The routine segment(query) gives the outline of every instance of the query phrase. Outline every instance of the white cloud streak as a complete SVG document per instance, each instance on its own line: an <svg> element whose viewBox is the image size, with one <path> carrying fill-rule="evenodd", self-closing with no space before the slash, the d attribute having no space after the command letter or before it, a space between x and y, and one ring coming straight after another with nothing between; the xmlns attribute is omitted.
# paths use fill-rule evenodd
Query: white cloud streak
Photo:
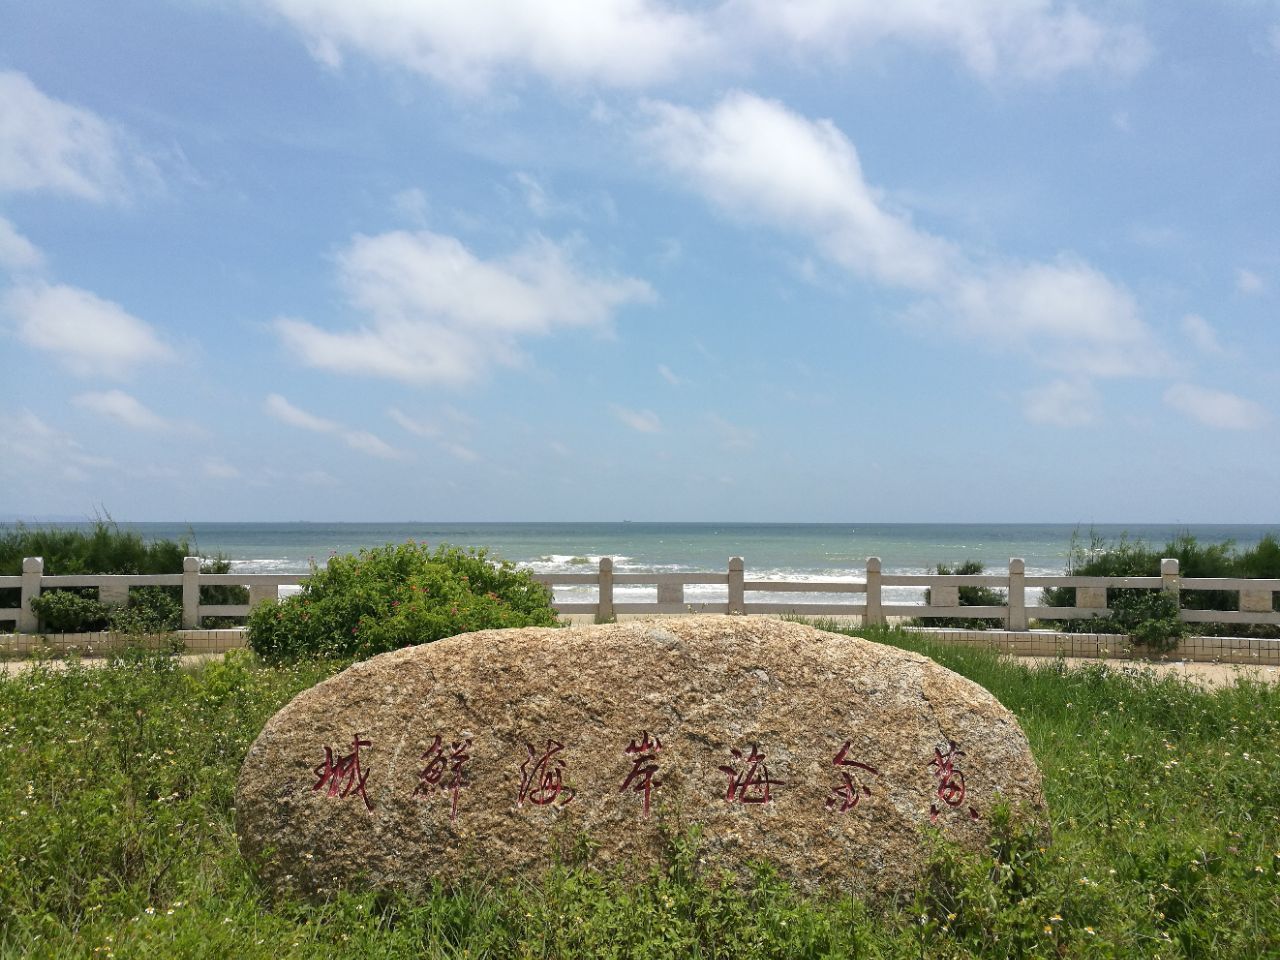
<svg viewBox="0 0 1280 960"><path fill-rule="evenodd" d="M1100 411L1100 399L1093 385L1085 381L1056 380L1026 392L1024 396L1024 417L1033 423L1070 428L1083 426L1097 421Z"/></svg>
<svg viewBox="0 0 1280 960"><path fill-rule="evenodd" d="M659 416L650 410L634 410L616 405L611 405L611 410L618 420L635 431L645 433L659 433L663 429Z"/></svg>
<svg viewBox="0 0 1280 960"><path fill-rule="evenodd" d="M1235 276L1237 292L1247 296L1256 296L1266 291L1266 284L1262 277L1256 273L1245 268L1237 268Z"/></svg>
<svg viewBox="0 0 1280 960"><path fill-rule="evenodd" d="M338 67L346 50L413 71L452 87L472 92L484 90L500 69L538 75L559 83L593 82L618 87L634 87L660 81L679 72L683 65L715 48L704 19L651 0L562 0L547 4L532 4L516 0L474 0L468 3L405 3L398 0L365 0L357 5L343 0L271 0L271 5L305 36L315 57L329 66Z"/></svg>
<svg viewBox="0 0 1280 960"><path fill-rule="evenodd" d="M1201 316L1194 314L1187 314L1182 321L1182 330L1196 350L1203 354L1210 354L1219 355L1226 352L1218 337L1214 327Z"/></svg>
<svg viewBox="0 0 1280 960"><path fill-rule="evenodd" d="M311 432L336 436L352 449L382 459L402 459L402 453L371 432L352 429L338 422L314 415L294 405L280 394L269 394L264 402L264 410L274 418L287 425Z"/></svg>
<svg viewBox="0 0 1280 960"><path fill-rule="evenodd" d="M63 102L40 91L25 74L14 71L0 71L0 192L46 191L97 202L124 200L138 181L154 181L159 177L154 163L119 129L88 110Z"/></svg>
<svg viewBox="0 0 1280 960"><path fill-rule="evenodd" d="M286 348L304 364L336 372L384 377L417 384L462 385L479 379L494 365L514 366L521 361L520 340L574 328L607 329L614 312L624 305L653 299L649 286L636 278L588 277L573 263L566 249L540 237L503 260L482 260L455 238L434 233L397 231L375 236L357 236L338 258L340 278L349 301L367 321L358 328L334 332L294 318L279 318L274 326Z"/></svg>
<svg viewBox="0 0 1280 960"><path fill-rule="evenodd" d="M33 243L20 233L14 225L4 217L0 217L0 268L16 272L37 270L43 266L44 260L43 254Z"/></svg>
<svg viewBox="0 0 1280 960"><path fill-rule="evenodd" d="M1150 58L1150 45L1137 27L1104 21L1058 0L830 0L732 0L698 5L648 0L561 0L546 5L513 0L474 0L468 4L406 3L395 0L270 0L270 5L303 36L317 60L336 69L347 52L406 69L468 94L486 91L501 74L540 77L556 84L589 84L636 89L724 71L729 62L747 70L765 63L780 47L798 55L840 61L871 47L889 45L952 53L976 76L1041 80L1079 69L1128 74L1140 69Z"/></svg>
<svg viewBox="0 0 1280 960"><path fill-rule="evenodd" d="M1186 383L1178 383L1168 388L1163 395L1165 403L1186 416L1206 426L1227 430L1248 430L1261 428L1271 420L1267 410L1256 402L1228 392L1214 390Z"/></svg>
<svg viewBox="0 0 1280 960"><path fill-rule="evenodd" d="M37 477L46 484L50 477L78 484L88 482L103 470L114 470L118 465L109 459L87 453L77 440L46 423L31 411L23 409L14 412L0 411L0 476L15 482L31 482Z"/></svg>
<svg viewBox="0 0 1280 960"><path fill-rule="evenodd" d="M31 347L51 353L72 372L82 376L104 375L117 378L126 376L136 367L144 363L166 361L173 358L172 350L161 341L151 326L130 314L117 304L100 298L85 290L65 285L33 284L12 288L0 302L0 312L12 319L19 339Z"/></svg>
<svg viewBox="0 0 1280 960"><path fill-rule="evenodd" d="M71 399L73 404L96 414L112 419L133 429L154 432L166 431L175 427L175 423L163 417L143 404L131 395L119 390L112 390L103 392L89 392L77 395Z"/></svg>
<svg viewBox="0 0 1280 960"><path fill-rule="evenodd" d="M665 103L650 104L639 140L665 168L731 218L801 235L833 263L866 280L917 295L911 315L959 334L1024 350L1041 363L1080 376L1104 377L1158 373L1170 365L1127 290L1085 262L1067 255L1043 263L975 256L913 224L907 212L891 207L864 176L855 146L830 121L805 119L776 102L737 91L703 113Z"/></svg>
<svg viewBox="0 0 1280 960"><path fill-rule="evenodd" d="M1005 75L1040 80L1075 70L1095 69L1127 75L1141 69L1151 57L1151 48L1141 31L1134 27L1105 23L1081 11L1076 5L1048 0L898 0L738 0L729 6L741 12L762 43L784 41L801 50L848 56L850 51L885 44L911 45L954 53L976 75L987 78Z"/></svg>

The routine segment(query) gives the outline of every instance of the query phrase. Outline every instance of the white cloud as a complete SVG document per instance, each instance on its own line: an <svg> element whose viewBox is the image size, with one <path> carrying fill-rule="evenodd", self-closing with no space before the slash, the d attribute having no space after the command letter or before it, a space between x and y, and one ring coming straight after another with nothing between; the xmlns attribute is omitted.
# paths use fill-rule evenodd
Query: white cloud
<svg viewBox="0 0 1280 960"><path fill-rule="evenodd" d="M158 175L154 164L132 144L123 132L88 110L65 103L41 92L23 73L0 70L0 191L48 191L98 202L125 199L135 181L155 179Z"/></svg>
<svg viewBox="0 0 1280 960"><path fill-rule="evenodd" d="M1201 316L1194 314L1187 314L1182 321L1182 327L1185 334L1195 348L1201 353L1214 354L1223 354L1225 350L1221 343L1213 326Z"/></svg>
<svg viewBox="0 0 1280 960"><path fill-rule="evenodd" d="M440 433L440 429L433 423L413 418L396 408L389 408L386 413L393 421L407 431L417 436L427 438L436 438Z"/></svg>
<svg viewBox="0 0 1280 960"><path fill-rule="evenodd" d="M65 285L32 284L11 289L0 302L0 310L14 321L18 337L29 346L50 352L76 374L123 377L139 364L172 359L172 352L158 337L151 326L130 314L117 304L100 298L85 290Z"/></svg>
<svg viewBox="0 0 1280 960"><path fill-rule="evenodd" d="M518 0L474 0L468 3L406 3L399 0L271 0L271 5L306 37L315 58L336 68L348 50L420 73L446 85L469 91L483 90L497 71L506 69L540 75L557 82L592 82L629 88L664 80L690 60L714 47L703 19L654 0L560 0L554 3L532 4Z"/></svg>
<svg viewBox="0 0 1280 960"><path fill-rule="evenodd" d="M889 210L865 181L855 146L828 120L812 122L787 110L780 103L735 91L706 113L661 102L647 105L652 122L642 134L642 140L665 165L734 219L766 223L813 237L828 257L853 271L894 285L933 286L945 273L956 252L948 244L915 228L905 214Z"/></svg>
<svg viewBox="0 0 1280 960"><path fill-rule="evenodd" d="M556 206L553 202L540 182L530 174L518 171L514 174L514 178L524 194L525 201L530 211L536 216L542 218L550 216L554 211Z"/></svg>
<svg viewBox="0 0 1280 960"><path fill-rule="evenodd" d="M398 192L392 199L392 206L398 214L410 223L416 226L425 225L430 206L429 201L423 189L414 187Z"/></svg>
<svg viewBox="0 0 1280 960"><path fill-rule="evenodd" d="M16 271L38 270L44 263L44 257L40 250L17 230L12 223L3 217L0 217L0 268Z"/></svg>
<svg viewBox="0 0 1280 960"><path fill-rule="evenodd" d="M87 453L79 442L64 432L50 426L28 409L14 412L0 411L0 477L29 481L36 476L46 482L50 476L76 483L87 482L103 470L114 470L118 466L109 459Z"/></svg>
<svg viewBox="0 0 1280 960"><path fill-rule="evenodd" d="M730 6L746 12L749 23L771 44L784 40L804 49L846 54L852 49L886 43L907 44L949 51L960 56L968 68L983 78L1006 74L1035 79L1050 78L1072 70L1095 68L1129 75L1144 66L1151 56L1150 44L1136 27L1105 23L1086 14L1074 4L1046 0L896 0L888 3L878 0L740 0Z"/></svg>
<svg viewBox="0 0 1280 960"><path fill-rule="evenodd" d="M315 416L295 406L280 394L269 394L264 403L264 408L267 413L283 423L308 431L322 433L336 433L343 428L336 422Z"/></svg>
<svg viewBox="0 0 1280 960"><path fill-rule="evenodd" d="M464 462L477 462L480 458L478 453L472 449L462 444L450 442L446 442L442 444L443 448L457 459Z"/></svg>
<svg viewBox="0 0 1280 960"><path fill-rule="evenodd" d="M1079 427L1095 422L1100 412L1100 399L1095 388L1086 381L1057 380L1028 391L1024 395L1024 415L1030 422L1062 427Z"/></svg>
<svg viewBox="0 0 1280 960"><path fill-rule="evenodd" d="M665 364L660 364L656 367L658 373L669 385L678 386L682 384L683 380Z"/></svg>
<svg viewBox="0 0 1280 960"><path fill-rule="evenodd" d="M892 208L865 179L855 147L829 120L809 121L780 105L739 91L703 113L668 104L649 104L649 125L639 133L641 142L682 181L734 218L805 236L831 262L870 281L917 295L912 315L958 333L1026 351L1045 365L1090 377L1156 373L1169 365L1128 291L1088 264L1067 255L1048 262L1020 262L970 254L953 243L914 226L907 212Z"/></svg>
<svg viewBox="0 0 1280 960"><path fill-rule="evenodd" d="M73 404L97 414L117 421L133 429L148 431L164 431L173 428L175 424L144 405L131 395L119 390L111 390L103 392L89 392L77 395L71 399Z"/></svg>
<svg viewBox="0 0 1280 960"><path fill-rule="evenodd" d="M316 416L294 405L280 394L269 394L264 403L264 411L283 423L307 431L336 436L351 448L363 453L383 459L399 459L404 455L376 435L367 431L350 429L341 423Z"/></svg>
<svg viewBox="0 0 1280 960"><path fill-rule="evenodd" d="M634 410L616 405L611 405L611 410L618 419L627 426L636 431L646 433L661 433L662 427L660 419L654 412L647 410Z"/></svg>
<svg viewBox="0 0 1280 960"><path fill-rule="evenodd" d="M1171 407L1205 425L1221 429L1244 430L1260 428L1269 422L1270 418L1266 410L1260 404L1231 393L1204 388L1185 383L1178 383L1165 390L1164 401Z"/></svg>
<svg viewBox="0 0 1280 960"><path fill-rule="evenodd" d="M975 333L995 345L1019 347L1045 366L1078 375L1104 377L1150 375L1169 369L1170 360L1142 319L1131 294L1096 269L1069 256L1049 263L1005 263L976 268L972 275L960 277L948 284L925 312L940 320L954 314L961 331Z"/></svg>
<svg viewBox="0 0 1280 960"><path fill-rule="evenodd" d="M1262 277L1250 270L1243 268L1238 268L1235 275L1237 291L1248 296L1257 295L1265 291L1266 285Z"/></svg>
<svg viewBox="0 0 1280 960"><path fill-rule="evenodd" d="M663 0L562 0L544 5L512 0L475 0L469 3L406 3L399 0L271 0L271 5L304 36L317 60L336 68L348 51L412 71L472 94L486 89L500 72L539 76L556 83L588 83L631 88L674 82L691 74L750 69L783 46L804 57L819 55L836 61L877 45L910 46L953 53L977 76L1046 79L1074 70L1099 70L1129 75L1150 60L1150 45L1139 29L1089 16L1075 5L1054 0L818 0L731 0L693 5L691 10Z"/></svg>
<svg viewBox="0 0 1280 960"><path fill-rule="evenodd" d="M347 445L356 450L383 459L400 459L401 453L374 434L366 431L353 430L340 432L340 436Z"/></svg>
<svg viewBox="0 0 1280 960"><path fill-rule="evenodd" d="M726 450L749 450L755 446L758 437L754 430L733 423L714 413L710 413L707 418L708 422L720 438L721 447Z"/></svg>
<svg viewBox="0 0 1280 960"><path fill-rule="evenodd" d="M241 477L241 471L221 457L210 457L205 459L203 466L204 475L212 479L218 479L233 480Z"/></svg>
<svg viewBox="0 0 1280 960"><path fill-rule="evenodd" d="M340 277L350 303L368 319L366 325L336 333L290 317L277 320L275 327L285 346L305 364L342 373L371 375L422 384L462 385L477 379L495 365L515 365L520 359L519 340L568 328L606 329L616 308L653 298L648 284L634 278L588 277L573 262L565 249L541 237L502 260L482 260L455 238L434 233L397 231L375 236L357 236L338 258Z"/></svg>

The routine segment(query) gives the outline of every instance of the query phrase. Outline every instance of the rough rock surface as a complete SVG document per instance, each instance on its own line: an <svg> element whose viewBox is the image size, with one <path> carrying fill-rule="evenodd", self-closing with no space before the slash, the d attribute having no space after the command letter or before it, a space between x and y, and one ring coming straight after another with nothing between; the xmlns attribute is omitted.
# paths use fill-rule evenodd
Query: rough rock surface
<svg viewBox="0 0 1280 960"><path fill-rule="evenodd" d="M242 847L268 884L282 893L320 894L348 885L414 890L438 878L530 876L569 850L591 849L590 863L638 877L661 860L666 838L699 824L707 864L736 870L749 861L769 861L802 887L886 895L909 886L922 868L923 835L932 822L947 836L976 847L987 838L991 808L1001 802L1034 818L1043 818L1041 776L1016 719L986 690L917 654L763 617L677 617L573 629L525 628L474 633L376 656L300 694L270 720L247 754L236 790L237 822Z"/></svg>

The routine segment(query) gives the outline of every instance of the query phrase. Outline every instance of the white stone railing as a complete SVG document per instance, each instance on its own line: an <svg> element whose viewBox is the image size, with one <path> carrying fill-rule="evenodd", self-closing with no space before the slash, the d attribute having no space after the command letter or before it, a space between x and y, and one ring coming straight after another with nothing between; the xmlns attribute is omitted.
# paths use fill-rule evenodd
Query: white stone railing
<svg viewBox="0 0 1280 960"><path fill-rule="evenodd" d="M1180 578L1177 559L1162 559L1160 577L1026 576L1024 560L1012 558L1006 574L952 575L883 575L880 557L868 557L862 582L747 580L742 558L731 558L726 573L615 573L610 558L602 558L596 572L573 574L535 574L535 579L548 586L594 586L597 599L587 602L554 602L557 612L610 619L620 615L704 613L783 614L810 616L859 616L865 624L885 623L887 618L1001 619L1008 630L1026 630L1029 620L1089 619L1108 615L1107 590L1117 588L1162 589L1177 597L1182 590L1238 592L1237 610L1180 610L1182 621L1214 623L1280 624L1280 615L1272 604L1280 579ZM25 558L21 576L0 576L0 588L20 589L20 607L0 610L0 622L15 622L19 633L36 633L39 624L30 602L45 589L71 587L95 588L104 603L124 603L131 586L181 586L184 629L195 629L203 617L245 617L257 603L278 600L280 586L301 584L306 574L201 573L201 558L187 557L180 575L97 575L45 576L42 558ZM1070 587L1076 590L1075 607L1027 606L1027 588ZM200 588L232 585L249 588L248 604L201 604ZM748 597L768 593L848 594L860 599L849 602L772 602ZM1007 591L1004 605L960 606L960 587L985 587ZM883 602L884 587L911 587L929 589L928 604L891 604ZM687 585L725 585L726 603L687 602L683 591ZM616 585L656 586L655 602L614 602Z"/></svg>
<svg viewBox="0 0 1280 960"><path fill-rule="evenodd" d="M125 604L130 587L155 586L180 587L183 607L182 629L196 629L203 617L247 617L252 606L267 600L277 601L280 586L300 584L305 578L306 574L246 574L201 572L201 557L185 557L182 573L157 575L44 575L42 557L24 558L21 576L0 576L0 588L20 588L20 607L0 609L0 622L13 621L19 633L35 633L38 629L38 618L30 603L46 589L77 587L97 589L99 600L108 604ZM249 602L245 604L204 604L200 598L201 587L238 586L249 588Z"/></svg>
<svg viewBox="0 0 1280 960"><path fill-rule="evenodd" d="M819 616L859 616L865 624L881 624L891 617L913 617L1002 620L1008 630L1026 630L1029 620L1069 620L1108 616L1107 590L1115 588L1164 589L1177 598L1182 590L1239 592L1238 610L1180 610L1181 619L1186 622L1280 624L1280 613L1273 608L1273 594L1280 589L1280 579L1180 578L1177 559L1163 559L1160 577L1027 576L1023 559L1011 558L1007 574L943 575L883 574L880 557L867 558L863 581L795 581L746 579L743 560L735 556L724 573L615 573L610 558L602 558L597 572L577 574L537 574L534 578L549 586L596 586L596 602L556 602L557 611L567 614L588 614L604 619L633 614L720 613ZM1071 587L1076 591L1075 607L1027 606L1027 588ZM777 602L749 599L748 595L771 593L852 594L861 598L850 602ZM1004 605L960 606L960 587L983 587L1007 591ZM884 587L926 588L930 593L926 604L892 604L883 602ZM727 591L726 602L686 602L685 585L724 584ZM617 585L654 585L657 591L656 602L614 602Z"/></svg>

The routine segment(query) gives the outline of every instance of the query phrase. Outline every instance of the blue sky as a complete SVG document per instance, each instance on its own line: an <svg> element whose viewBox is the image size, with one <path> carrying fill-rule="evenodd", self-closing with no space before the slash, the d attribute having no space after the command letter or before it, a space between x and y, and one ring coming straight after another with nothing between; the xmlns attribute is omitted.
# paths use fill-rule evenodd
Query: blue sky
<svg viewBox="0 0 1280 960"><path fill-rule="evenodd" d="M861 0L564 0L556 3L285 0L89 4L50 0L0 9L0 515L86 515L101 507L123 520L611 520L1273 522L1280 504L1280 3Z"/></svg>

